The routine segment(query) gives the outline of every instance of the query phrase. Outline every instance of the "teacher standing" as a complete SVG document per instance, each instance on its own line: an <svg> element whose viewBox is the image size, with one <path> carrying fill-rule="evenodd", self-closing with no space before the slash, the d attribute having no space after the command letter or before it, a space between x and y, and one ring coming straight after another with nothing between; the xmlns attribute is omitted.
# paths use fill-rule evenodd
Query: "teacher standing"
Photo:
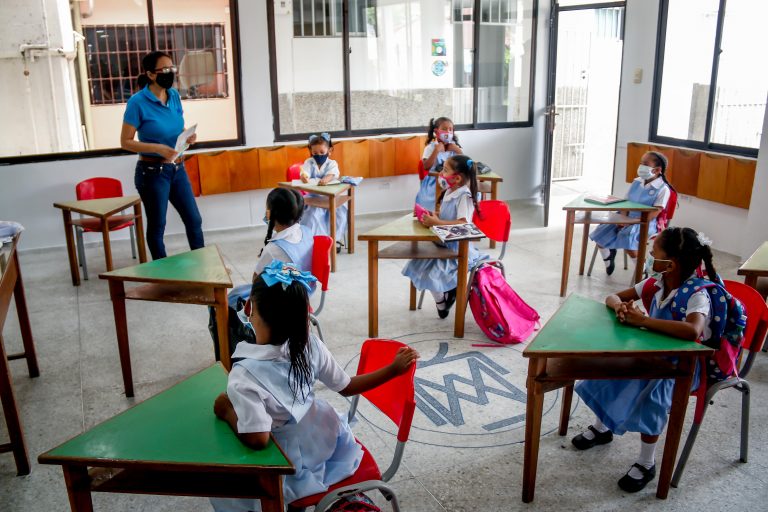
<svg viewBox="0 0 768 512"><path fill-rule="evenodd" d="M163 239L166 223L167 210L169 201L178 212L184 224L190 249L197 249L204 246L201 218L183 162L173 160L178 157L175 148L178 136L185 130L183 112L179 92L172 87L177 70L167 52L153 51L142 58L143 71L138 80L141 89L128 100L123 120L121 135L121 148L140 154L135 171L135 184L144 205L147 229L146 239L153 260L167 257ZM186 143L193 144L197 135L192 135ZM139 141L134 140L137 133Z"/></svg>

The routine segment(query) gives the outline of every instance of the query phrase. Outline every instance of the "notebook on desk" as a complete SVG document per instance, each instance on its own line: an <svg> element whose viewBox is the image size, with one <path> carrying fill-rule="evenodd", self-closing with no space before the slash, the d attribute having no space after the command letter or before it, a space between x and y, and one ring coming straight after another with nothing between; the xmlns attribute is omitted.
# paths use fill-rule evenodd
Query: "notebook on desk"
<svg viewBox="0 0 768 512"><path fill-rule="evenodd" d="M608 205L624 201L626 199L611 195L604 195L588 194L584 196L584 201L592 203L604 205Z"/></svg>
<svg viewBox="0 0 768 512"><path fill-rule="evenodd" d="M485 236L483 233L478 227L471 223L467 223L463 224L460 224L433 226L429 228L433 233L439 237L442 242L447 242L468 239L479 239Z"/></svg>
<svg viewBox="0 0 768 512"><path fill-rule="evenodd" d="M336 185L342 183L338 180L333 180L325 184L320 184L320 178L309 178L307 183L305 183L300 179L295 179L291 181L291 185L305 185L303 184L314 186L332 185Z"/></svg>

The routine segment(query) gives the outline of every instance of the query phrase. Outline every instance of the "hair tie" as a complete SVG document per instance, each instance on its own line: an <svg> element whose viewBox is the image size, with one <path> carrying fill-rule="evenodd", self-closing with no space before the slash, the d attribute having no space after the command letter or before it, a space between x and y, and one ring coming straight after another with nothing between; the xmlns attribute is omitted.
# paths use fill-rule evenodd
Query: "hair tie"
<svg viewBox="0 0 768 512"><path fill-rule="evenodd" d="M281 282L283 291L294 282L298 282L306 288L309 293L312 289L310 283L316 282L317 278L307 271L301 271L295 265L277 260L273 260L263 271L261 275L265 283L270 287Z"/></svg>
<svg viewBox="0 0 768 512"><path fill-rule="evenodd" d="M697 237L698 242L703 246L708 246L708 247L712 245L712 240L706 236L703 232L698 232Z"/></svg>
<svg viewBox="0 0 768 512"><path fill-rule="evenodd" d="M468 158L467 163L468 167L472 167L474 162L473 161L471 158Z"/></svg>

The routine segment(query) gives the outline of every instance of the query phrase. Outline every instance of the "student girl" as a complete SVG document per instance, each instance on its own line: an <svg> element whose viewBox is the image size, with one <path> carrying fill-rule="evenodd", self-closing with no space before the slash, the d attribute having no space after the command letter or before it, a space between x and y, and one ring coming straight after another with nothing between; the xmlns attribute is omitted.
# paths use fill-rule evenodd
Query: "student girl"
<svg viewBox="0 0 768 512"><path fill-rule="evenodd" d="M648 236L657 233L658 229L656 218L665 207L669 199L671 186L666 178L668 160L662 153L651 151L644 154L637 171L638 177L633 181L627 194L626 200L657 207L656 211L650 213L650 218ZM618 249L625 249L632 259L636 258L639 247L640 224L625 225L601 224L589 236L598 246L601 256L605 263L607 275L611 275L615 268L615 257ZM641 212L628 212L629 217L637 218L641 217Z"/></svg>
<svg viewBox="0 0 768 512"><path fill-rule="evenodd" d="M336 161L329 159L332 152L332 143L330 134L324 133L318 135L314 134L309 137L308 146L310 156L302 165L300 176L302 181L306 183L311 179L318 179L318 185L324 185L340 177L340 172ZM315 235L330 235L330 213L328 209L310 206L306 206L305 212L300 223L310 228ZM337 252L340 252L343 241L348 219L348 204L337 207L336 216L336 234ZM310 194L310 197L321 197Z"/></svg>
<svg viewBox="0 0 768 512"><path fill-rule="evenodd" d="M452 156L463 154L454 130L453 122L448 117L440 117L436 119L430 119L427 135L426 146L423 153L422 160L424 169L432 172L441 170L445 161ZM430 211L435 211L436 178L427 174L421 182L419 191L416 197L416 203Z"/></svg>
<svg viewBox="0 0 768 512"><path fill-rule="evenodd" d="M274 260L295 264L301 271L311 271L314 235L309 228L299 223L304 211L304 203L303 196L297 190L285 188L274 188L267 196L264 220L268 227L264 242L264 246L259 254L259 259L254 270L253 280Z"/></svg>
<svg viewBox="0 0 768 512"><path fill-rule="evenodd" d="M605 305L614 310L620 322L658 332L693 342L709 340L712 335L710 328L712 306L709 293L704 289L697 291L688 288L696 278L696 272L703 262L710 279L720 282L712 262L711 242L689 228L668 228L657 237L645 266L649 278L628 289L607 297ZM595 423L584 432L574 437L571 442L578 450L585 450L597 445L611 443L614 434L622 435L626 432L639 432L641 441L638 458L627 473L618 481L619 487L627 492L638 492L656 476L655 453L657 441L665 426L673 395L674 379L637 380L589 380L578 382L574 389L596 416ZM633 303L645 294L652 294L648 317ZM700 368L697 367L692 389L698 388ZM672 310L677 308L683 314L674 319Z"/></svg>
<svg viewBox="0 0 768 512"><path fill-rule="evenodd" d="M140 90L129 98L124 115L120 140L122 148L139 154L135 172L135 185L143 203L147 221L146 240L153 259L165 258L166 252L163 238L169 201L178 212L184 224L190 249L197 249L204 246L202 221L183 162L174 160L178 156L175 150L176 140L184 130L183 110L178 91L172 87L177 69L168 53L153 51L142 58L142 72L138 80ZM192 135L186 142L190 145L196 141L196 135ZM138 133L138 140L134 140Z"/></svg>
<svg viewBox="0 0 768 512"><path fill-rule="evenodd" d="M477 207L477 193L476 164L466 155L455 155L446 160L438 178L443 190L441 195L439 217L432 214L425 214L421 219L421 223L426 226L459 224L470 222ZM446 318L456 298L458 261L454 259L419 259L409 261L401 273L410 278L416 289L430 291L435 299L439 318ZM482 254L470 244L468 260L470 269L480 260L489 257ZM458 242L450 242L446 246L454 250L458 250Z"/></svg>
<svg viewBox="0 0 768 512"><path fill-rule="evenodd" d="M309 331L308 304L308 288L315 277L275 260L254 280L250 299L244 311L255 334L255 343L240 342L236 349L226 391L217 398L214 405L214 413L229 425L243 443L256 450L266 447L271 432L296 468L296 473L285 477L283 491L286 503L327 490L329 486L352 475L359 466L363 454L344 417L339 415L329 403L315 396L314 388L317 380L344 396L356 395L374 388L407 371L417 361L418 353L410 348L401 348L390 365L371 373L349 377L335 360L323 343ZM261 511L258 499L212 499L215 511Z"/></svg>

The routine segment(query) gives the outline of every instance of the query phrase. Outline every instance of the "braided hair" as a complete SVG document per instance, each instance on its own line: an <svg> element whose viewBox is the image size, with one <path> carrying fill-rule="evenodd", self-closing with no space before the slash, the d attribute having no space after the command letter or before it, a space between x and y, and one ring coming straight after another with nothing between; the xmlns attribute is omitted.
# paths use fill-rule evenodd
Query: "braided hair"
<svg viewBox="0 0 768 512"><path fill-rule="evenodd" d="M664 230L659 236L659 244L668 257L676 259L680 268L681 278L685 279L699 269L703 261L709 280L715 280L719 278L713 263L713 256L710 247L701 243L695 230L685 227L671 227Z"/></svg>
<svg viewBox="0 0 768 512"><path fill-rule="evenodd" d="M475 210L482 219L482 217L477 200L478 193L477 170L477 163L466 155L455 155L446 160L446 162L450 161L453 168L457 173L464 177L465 183L469 184L470 194ZM439 202L442 203L443 198L447 190L443 190L439 198ZM473 219L467 219L468 223Z"/></svg>
<svg viewBox="0 0 768 512"><path fill-rule="evenodd" d="M672 190L676 192L676 190L666 178L666 173L668 166L668 159L663 153L655 151L650 151L646 153L654 160L656 166L661 168L661 172L660 176L664 183Z"/></svg>
<svg viewBox="0 0 768 512"><path fill-rule="evenodd" d="M264 323L269 327L270 333L269 345L279 346L288 343L290 366L288 377L290 387L295 400L300 395L305 400L313 379L313 373L307 351L309 340L309 298L306 288L300 282L295 281L284 287L279 283L273 286L267 285L261 274L253 280L250 298L251 303Z"/></svg>
<svg viewBox="0 0 768 512"><path fill-rule="evenodd" d="M424 145L429 145L435 138L434 131L441 125L446 122L454 124L450 118L446 117L440 117L436 118L431 118L429 122L427 134L427 139ZM461 146L456 135L454 131L453 139L453 143L460 147Z"/></svg>
<svg viewBox="0 0 768 512"><path fill-rule="evenodd" d="M268 244L272 237L275 224L278 223L284 226L290 226L298 223L304 211L304 203L303 196L297 190L284 188L275 188L268 194L266 202L266 208L270 211L270 215L267 232L264 242L264 248ZM264 249L263 247L258 255L261 256Z"/></svg>

